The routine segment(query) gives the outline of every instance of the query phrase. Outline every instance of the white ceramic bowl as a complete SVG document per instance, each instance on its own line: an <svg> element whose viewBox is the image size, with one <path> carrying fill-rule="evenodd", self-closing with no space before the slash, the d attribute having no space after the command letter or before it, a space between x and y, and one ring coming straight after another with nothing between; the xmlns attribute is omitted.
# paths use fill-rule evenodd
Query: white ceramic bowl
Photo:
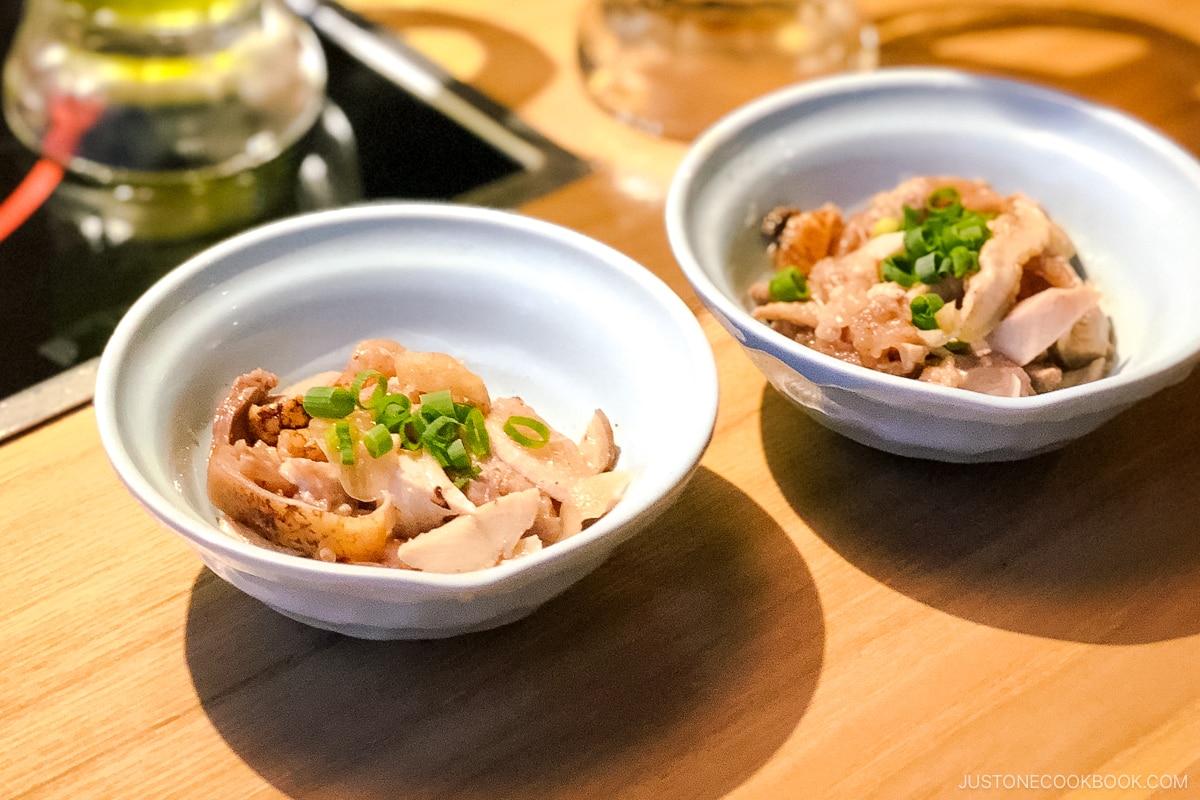
<svg viewBox="0 0 1200 800"><path fill-rule="evenodd" d="M1054 449L1092 430L1141 399L1187 376L1200 354L1200 270L1196 266L1200 245L1200 166L1192 156L1149 127L1117 111L1047 89L947 70L904 68L822 79L779 90L732 112L694 140L673 181L665 210L668 235L679 264L704 303L744 348L772 384L820 422L859 442L898 454L950 461L1011 460ZM853 211L872 195L919 174L954 174L987 180L1003 193L1022 191L1042 204L1074 240L1087 276L1100 288L1117 337L1118 361L1114 375L1096 382L1028 398L999 398L878 373L811 350L757 322L748 314L747 287L769 272L757 226L768 209L781 204L814 207L828 200Z"/></svg>
<svg viewBox="0 0 1200 800"><path fill-rule="evenodd" d="M292 218L239 235L193 258L154 285L122 319L101 358L94 404L103 443L115 469L133 496L161 523L183 537L217 575L291 618L361 638L434 638L489 628L523 617L595 568L675 498L706 449L715 419L718 387L712 352L692 312L664 283L627 257L582 235L518 214L457 205L403 203L360 206ZM611 512L584 532L533 555L474 573L444 575L330 563L274 552L224 535L205 493L205 468L213 411L235 376L260 366L279 375L283 383L344 365L355 342L370 337L390 337L413 349L445 351L458 357L483 378L493 396L520 395L564 433L578 436L596 407L607 412L622 450L618 467L635 473L627 493Z"/></svg>

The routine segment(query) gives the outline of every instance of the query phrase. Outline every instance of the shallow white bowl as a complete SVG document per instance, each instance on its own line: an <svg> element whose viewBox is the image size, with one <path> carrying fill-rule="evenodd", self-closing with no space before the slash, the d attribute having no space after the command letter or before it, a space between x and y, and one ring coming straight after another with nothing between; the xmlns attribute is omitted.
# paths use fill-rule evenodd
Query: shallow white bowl
<svg viewBox="0 0 1200 800"><path fill-rule="evenodd" d="M131 493L158 521L184 538L216 574L289 617L362 638L432 638L490 628L523 617L591 571L676 497L708 445L716 415L717 385L713 354L694 316L667 286L631 259L582 235L513 213L455 205L404 203L355 207L293 218L241 234L191 259L152 287L122 319L101 358L94 401L100 434L112 464ZM344 365L355 342L371 337L390 337L413 349L448 351L482 376L493 396L520 395L563 432L577 438L596 407L607 412L622 450L618 467L635 473L627 493L611 512L582 533L528 557L475 573L444 575L320 562L256 547L222 534L205 491L205 466L213 411L234 377L259 366L276 373L284 383Z"/></svg>
<svg viewBox="0 0 1200 800"><path fill-rule="evenodd" d="M1051 90L949 70L903 68L822 79L779 90L733 112L695 139L674 179L666 206L666 223L673 253L701 299L779 390L824 425L860 442L901 455L960 462L1011 460L1054 449L1094 429L1134 403L1185 377L1200 356L1200 269L1195 268L1200 247L1200 165L1190 154L1147 126L1119 112ZM751 283L769 272L757 226L766 212L780 203L811 208L829 200L852 212L874 194L920 174L952 174L985 179L1003 193L1022 191L1043 205L1072 237L1087 275L1101 290L1117 336L1118 360L1114 375L1097 382L1029 398L1000 398L917 382L851 365L802 346L750 317L746 291Z"/></svg>

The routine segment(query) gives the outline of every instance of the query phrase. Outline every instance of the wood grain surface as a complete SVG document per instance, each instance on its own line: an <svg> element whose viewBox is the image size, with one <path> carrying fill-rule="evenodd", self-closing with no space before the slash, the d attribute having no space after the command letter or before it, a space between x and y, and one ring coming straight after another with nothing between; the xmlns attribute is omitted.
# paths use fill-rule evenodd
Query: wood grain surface
<svg viewBox="0 0 1200 800"><path fill-rule="evenodd" d="M1058 452L1011 464L964 466L911 461L858 446L811 422L770 389L733 340L700 309L671 257L662 224L663 193L685 146L629 130L592 105L579 85L573 42L580 0L358 2L356 9L382 22L596 167L593 174L520 209L577 229L621 249L667 281L695 308L716 354L722 386L716 435L694 480L658 525L624 546L600 569L523 621L490 632L434 642L365 642L321 632L284 618L221 581L135 504L108 466L88 407L2 445L0 459L0 798L295 798L299 799L484 798L1189 798L1200 794L1200 373L1133 408L1093 434ZM882 64L946 64L1067 89L1127 110L1200 154L1200 4L1186 0L1097 0L1093 2L876 2L862 3L882 36Z"/></svg>

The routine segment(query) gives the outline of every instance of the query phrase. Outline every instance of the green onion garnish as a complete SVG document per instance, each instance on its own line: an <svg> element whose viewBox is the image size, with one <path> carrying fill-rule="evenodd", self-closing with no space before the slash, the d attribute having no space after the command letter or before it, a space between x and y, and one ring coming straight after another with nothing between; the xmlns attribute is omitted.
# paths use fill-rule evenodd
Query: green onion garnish
<svg viewBox="0 0 1200 800"><path fill-rule="evenodd" d="M965 354L971 352L971 345L967 342L956 339L948 342L944 345L945 349L955 354Z"/></svg>
<svg viewBox="0 0 1200 800"><path fill-rule="evenodd" d="M950 186L935 189L928 197L926 206L928 210L933 211L945 210L961 203L961 196L957 189Z"/></svg>
<svg viewBox="0 0 1200 800"><path fill-rule="evenodd" d="M486 459L490 454L490 440L485 425L485 417L477 407L471 407L463 423L463 439L469 451L477 457Z"/></svg>
<svg viewBox="0 0 1200 800"><path fill-rule="evenodd" d="M363 370L357 374L350 390L360 406L365 409L375 409L379 402L387 396L387 377L375 370ZM366 383L371 380L375 381L371 396L365 401L361 401L361 394Z"/></svg>
<svg viewBox="0 0 1200 800"><path fill-rule="evenodd" d="M355 431L350 422L345 420L336 420L326 433L326 443L330 450L338 454L341 464L349 466L355 463L354 443L355 437Z"/></svg>
<svg viewBox="0 0 1200 800"><path fill-rule="evenodd" d="M952 249L949 255L950 264L949 271L955 278L962 278L971 273L978 271L979 267L978 253L969 249L965 246L959 246Z"/></svg>
<svg viewBox="0 0 1200 800"><path fill-rule="evenodd" d="M401 427L411 418L411 403L406 395L400 394L387 394L376 404L374 417L376 422L385 426L392 432L399 432Z"/></svg>
<svg viewBox="0 0 1200 800"><path fill-rule="evenodd" d="M431 444L438 444L445 446L457 438L459 423L453 417L441 416L427 423L422 430L420 435L422 443L427 447Z"/></svg>
<svg viewBox="0 0 1200 800"><path fill-rule="evenodd" d="M897 254L887 258L882 262L881 275L883 280L897 283L905 288L909 288L916 283L917 278L913 271L913 263L905 254Z"/></svg>
<svg viewBox="0 0 1200 800"><path fill-rule="evenodd" d="M776 272L769 282L768 292L770 300L778 302L787 302L808 300L811 296L804 273L794 266L790 266Z"/></svg>
<svg viewBox="0 0 1200 800"><path fill-rule="evenodd" d="M929 194L923 210L905 206L902 226L904 250L884 260L881 265L881 280L897 283L908 289L918 282L933 285L948 277L963 278L979 270L978 253L991 234L986 224L992 215L968 210L962 206L959 192L952 187L943 187Z"/></svg>
<svg viewBox="0 0 1200 800"><path fill-rule="evenodd" d="M334 386L311 387L306 393L302 402L304 409L311 417L327 419L342 419L351 413L355 408L356 400L354 393L344 387Z"/></svg>
<svg viewBox="0 0 1200 800"><path fill-rule="evenodd" d="M326 442L330 453L344 465L355 464L355 443L361 440L371 457L378 458L396 446L392 434L399 434L399 446L411 451L427 450L444 469L453 471L456 482L467 481L479 472L472 464L472 457L485 458L490 455L490 443L482 412L470 403L455 403L449 390L421 394L417 413L407 395L387 392L386 376L374 369L358 372L350 388L335 386L314 387L305 394L304 405L310 416L337 421L326 431ZM549 429L535 419L523 425L546 441L540 441L518 431L519 440L531 447L542 447L549 439ZM361 436L353 423L345 419L357 406L367 410L375 424ZM374 385L365 401L360 398L372 380Z"/></svg>
<svg viewBox="0 0 1200 800"><path fill-rule="evenodd" d="M455 418L455 409L451 393L449 389L420 395L420 415L428 421L432 421L440 417L446 417Z"/></svg>
<svg viewBox="0 0 1200 800"><path fill-rule="evenodd" d="M512 440L525 447L533 449L544 447L550 441L550 431L547 425L539 420L524 416L514 415L509 417L503 426L503 430ZM534 435L528 435L525 430Z"/></svg>
<svg viewBox="0 0 1200 800"><path fill-rule="evenodd" d="M913 324L920 330L934 330L938 328L938 324L935 315L944 305L944 300L937 294L927 293L915 297L910 304Z"/></svg>
<svg viewBox="0 0 1200 800"><path fill-rule="evenodd" d="M913 270L914 274L919 281L928 285L934 284L941 281L942 276L939 272L939 255L935 252L929 252L917 259L913 265Z"/></svg>
<svg viewBox="0 0 1200 800"><path fill-rule="evenodd" d="M458 469L465 469L471 467L471 460L465 445L461 439L454 439L445 449L445 454L448 462L445 466Z"/></svg>
<svg viewBox="0 0 1200 800"><path fill-rule="evenodd" d="M363 442L368 452L372 458L378 458L390 451L393 447L392 435L386 425L378 424L365 432L362 437Z"/></svg>

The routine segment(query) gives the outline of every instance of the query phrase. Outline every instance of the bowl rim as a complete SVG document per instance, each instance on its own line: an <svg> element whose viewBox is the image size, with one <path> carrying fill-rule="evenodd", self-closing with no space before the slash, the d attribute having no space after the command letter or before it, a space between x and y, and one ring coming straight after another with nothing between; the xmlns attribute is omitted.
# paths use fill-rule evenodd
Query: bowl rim
<svg viewBox="0 0 1200 800"><path fill-rule="evenodd" d="M476 591L509 582L523 582L539 574L557 571L557 562L606 539L623 528L630 528L646 515L655 516L692 476L711 440L716 422L719 388L714 354L700 323L683 299L653 272L611 246L572 229L511 210L445 201L385 200L299 214L248 229L204 249L164 275L136 300L118 323L99 360L93 404L102 445L118 477L135 500L159 523L182 535L196 550L216 552L242 570L262 575L284 572L313 584L333 582L358 585L388 584L432 590ZM435 573L367 565L325 562L267 548L227 535L217 527L215 513L211 525L180 513L139 471L120 433L116 400L123 363L143 327L157 311L168 305L175 291L245 247L273 239L300 236L299 248L309 245L303 234L349 222L378 222L403 218L501 226L522 234L551 239L586 256L624 282L644 292L671 321L694 364L696 419L706 420L705 430L697 430L689 449L675 454L673 465L656 480L664 487L638 508L615 514L622 504L581 533L531 555L479 570L460 573Z"/></svg>
<svg viewBox="0 0 1200 800"><path fill-rule="evenodd" d="M827 100L848 97L865 90L919 88L985 92L1064 108L1086 115L1142 143L1184 174L1200 189L1200 160L1165 134L1127 112L1077 94L1017 79L984 75L949 67L901 67L819 77L771 91L727 113L695 138L684 155L668 189L664 212L668 240L678 264L703 302L727 328L737 325L736 339L748 347L748 333L768 346L821 369L826 378L817 385L856 391L875 389L888 392L891 401L904 402L896 392L946 410L982 409L1015 420L1044 416L1048 410L1090 403L1098 396L1116 394L1129 404L1152 393L1146 384L1175 372L1200 359L1200 332L1180 355L1135 372L1119 372L1093 382L1026 397L1000 397L922 382L858 366L804 346L752 318L747 310L719 289L707 274L690 246L686 218L691 193L709 160L754 125Z"/></svg>

